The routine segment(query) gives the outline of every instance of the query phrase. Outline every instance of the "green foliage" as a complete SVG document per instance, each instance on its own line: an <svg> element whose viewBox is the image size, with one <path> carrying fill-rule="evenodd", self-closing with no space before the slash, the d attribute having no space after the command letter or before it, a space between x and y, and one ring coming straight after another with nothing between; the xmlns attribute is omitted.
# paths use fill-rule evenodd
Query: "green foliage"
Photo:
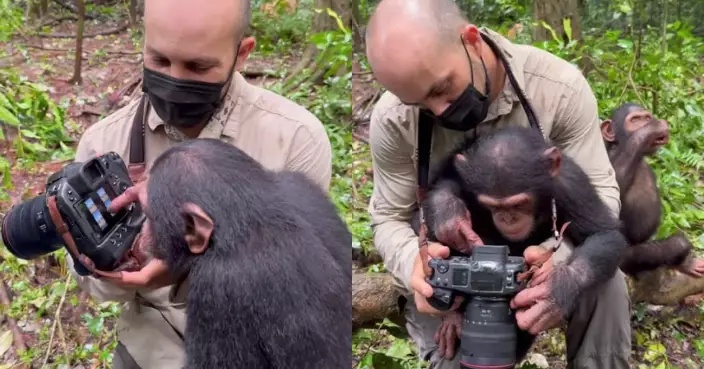
<svg viewBox="0 0 704 369"><path fill-rule="evenodd" d="M661 29L650 29L644 32L641 44L625 37L620 30L608 30L600 37L587 36L580 42L573 40L566 43L554 35L553 40L535 44L573 63L593 65L587 77L598 101L602 117L608 117L614 109L624 102L636 102L649 109L657 116L668 121L670 125L670 141L651 162L658 178L664 207L663 221L657 236L662 237L670 235L679 230L685 231L699 247L704 247L704 188L700 179L704 165L704 142L701 138L704 133L704 88L700 77L704 74L704 65L700 59L704 52L704 39L693 36L691 32L692 27L680 22L675 22L667 26L666 41L664 48Z"/></svg>
<svg viewBox="0 0 704 369"><path fill-rule="evenodd" d="M280 55L286 55L292 51L297 45L305 44L313 17L313 0L304 0L300 1L293 15L287 15L288 8L285 1L281 0L256 0L252 2L251 30L256 34L257 44L257 52L267 55L277 54ZM272 7L272 14L260 10L265 4Z"/></svg>
<svg viewBox="0 0 704 369"><path fill-rule="evenodd" d="M9 41L12 36L23 26L24 18L23 10L18 2L11 0L0 0L0 41L4 42Z"/></svg>

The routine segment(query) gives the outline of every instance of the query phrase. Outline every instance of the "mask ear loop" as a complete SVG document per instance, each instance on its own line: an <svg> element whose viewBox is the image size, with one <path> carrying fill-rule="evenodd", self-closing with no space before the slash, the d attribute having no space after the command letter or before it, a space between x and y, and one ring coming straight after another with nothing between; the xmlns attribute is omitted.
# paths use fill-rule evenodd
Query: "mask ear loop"
<svg viewBox="0 0 704 369"><path fill-rule="evenodd" d="M467 48L464 44L464 39L463 35L460 35L461 43L469 62L470 67L471 81L471 85L475 87L474 81L473 64L470 56L468 52ZM486 68L485 63L483 59L480 54L480 60L485 73L485 96L488 98L490 94L490 88L488 72Z"/></svg>

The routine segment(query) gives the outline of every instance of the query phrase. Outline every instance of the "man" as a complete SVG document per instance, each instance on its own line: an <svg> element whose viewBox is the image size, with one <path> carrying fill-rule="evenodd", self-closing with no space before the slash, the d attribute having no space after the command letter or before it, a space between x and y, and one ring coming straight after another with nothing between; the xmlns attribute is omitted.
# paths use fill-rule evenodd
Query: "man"
<svg viewBox="0 0 704 369"><path fill-rule="evenodd" d="M616 215L620 210L619 189L600 135L597 103L589 85L578 69L555 56L533 47L513 44L495 32L470 24L451 0L382 0L370 19L367 31L367 57L376 78L387 90L375 107L371 118L370 139L375 178L373 195L369 205L375 244L398 285L408 293L410 301L406 311L408 332L418 345L421 358L430 361L435 369L458 368L458 357L449 352L439 352L433 336L440 324L442 313L430 307L426 300L433 292L425 281L418 249L418 239L408 223L416 206L416 155L419 108L425 109L438 118L433 131L430 162L431 173L468 134L479 135L511 124L529 126L528 109L523 109L518 91L522 91L535 113L544 135L571 157L585 170L603 200ZM567 335L567 359L571 368L627 368L630 351L630 303L623 274L619 271L615 277L592 293L580 299L579 306L569 320ZM517 317L521 321L536 301L514 301L518 306ZM434 257L447 257L448 249L438 244L430 244L429 254ZM572 247L560 247L552 262L565 260ZM533 323L520 327L525 330L543 331L553 327ZM512 83L509 72L515 77Z"/></svg>
<svg viewBox="0 0 704 369"><path fill-rule="evenodd" d="M144 80L147 116L144 122L144 169L148 170L155 158L179 141L190 138L216 138L237 146L270 170L288 169L304 173L327 192L331 176L331 147L323 126L310 112L283 97L247 83L239 71L255 45L254 37L244 37L250 16L249 0L215 0L203 2L190 0L148 0L145 4ZM120 278L77 277L79 285L96 299L126 302L118 324L119 343L114 356L113 367L117 369L170 369L182 367L184 355L185 303L185 286L169 286L158 288L166 272L163 264L152 261L138 272L123 272ZM84 161L99 154L115 151L128 162L133 121L139 109L140 101L135 101L87 129L78 145L76 161Z"/></svg>

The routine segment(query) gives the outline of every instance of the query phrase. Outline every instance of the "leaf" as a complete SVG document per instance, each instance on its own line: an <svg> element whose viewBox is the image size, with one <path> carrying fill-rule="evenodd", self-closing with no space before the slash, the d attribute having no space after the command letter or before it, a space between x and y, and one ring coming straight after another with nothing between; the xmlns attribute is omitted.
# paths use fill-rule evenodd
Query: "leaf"
<svg viewBox="0 0 704 369"><path fill-rule="evenodd" d="M624 49L631 50L633 49L633 41L628 39L619 39L617 43L618 45L619 46Z"/></svg>
<svg viewBox="0 0 704 369"><path fill-rule="evenodd" d="M408 341L404 340L396 339L386 352L387 355L393 357L401 359L411 356L413 352Z"/></svg>
<svg viewBox="0 0 704 369"><path fill-rule="evenodd" d="M572 36L571 19L566 17L566 18L563 19L563 27L564 31L568 38L568 41L572 41Z"/></svg>
<svg viewBox="0 0 704 369"><path fill-rule="evenodd" d="M12 345L13 341L13 335L12 331L8 330L1 334L0 337L0 357L2 357L9 349Z"/></svg>
<svg viewBox="0 0 704 369"><path fill-rule="evenodd" d="M20 126L20 122L16 116L10 111L6 108L2 106L0 106L0 121L1 121L10 125L14 127L18 127Z"/></svg>

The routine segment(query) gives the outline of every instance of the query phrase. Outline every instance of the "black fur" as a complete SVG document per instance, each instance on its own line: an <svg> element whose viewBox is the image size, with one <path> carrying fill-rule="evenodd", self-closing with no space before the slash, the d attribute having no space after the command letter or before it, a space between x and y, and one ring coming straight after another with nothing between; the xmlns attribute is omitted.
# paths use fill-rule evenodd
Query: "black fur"
<svg viewBox="0 0 704 369"><path fill-rule="evenodd" d="M567 221L571 223L564 235L577 247L563 269L556 268L555 272L560 273L559 283L554 287L552 297L565 316L569 316L582 291L605 282L612 277L618 268L621 255L628 245L619 230L619 222L598 196L584 171L569 157L563 154L559 177L553 179L549 174L550 162L544 155L549 146L537 131L531 128L509 127L483 137L473 144L458 151L466 158L466 162L457 161L453 155L430 191L425 206L429 230L436 228L435 217L454 209L434 200L444 197L462 201L470 211L473 230L481 237L485 244L508 245L513 255L521 255L528 246L539 244L552 236L551 211L551 197L556 199L558 229ZM494 196L509 196L526 192L533 193L539 201L534 230L524 241L512 242L505 239L494 225L490 211L479 204L476 198L479 194ZM456 214L452 214L441 218L452 218Z"/></svg>
<svg viewBox="0 0 704 369"><path fill-rule="evenodd" d="M156 256L165 259L175 277L189 276L187 324L185 335L186 369L249 368L343 368L351 364L351 235L322 190L316 187L302 174L269 172L240 150L219 140L199 139L185 142L170 149L159 157L150 171L147 208ZM197 204L214 220L215 228L208 248L201 256L191 254L184 239L184 221L178 211L186 201Z"/></svg>
<svg viewBox="0 0 704 369"><path fill-rule="evenodd" d="M611 118L613 128L616 138L616 142L606 142L610 160L615 171L621 194L621 208L620 217L622 224L622 231L631 246L623 256L621 268L625 273L634 276L642 272L659 268L664 266L669 267L679 266L687 261L692 251L692 245L683 234L678 234L663 240L650 241L660 227L662 203L659 193L656 176L644 159L648 152L647 148L659 134L654 128L654 121L629 134L625 126L625 119L632 112L646 110L637 104L627 103L616 109Z"/></svg>

